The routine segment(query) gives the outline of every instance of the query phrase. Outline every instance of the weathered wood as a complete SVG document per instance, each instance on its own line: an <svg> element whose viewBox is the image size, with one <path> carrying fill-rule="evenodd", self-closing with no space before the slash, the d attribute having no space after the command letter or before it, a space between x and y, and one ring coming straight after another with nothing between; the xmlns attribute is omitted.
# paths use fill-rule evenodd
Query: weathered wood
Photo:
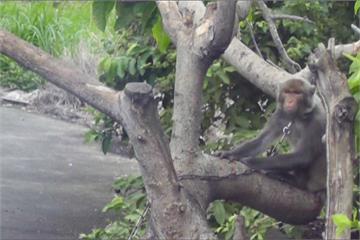
<svg viewBox="0 0 360 240"><path fill-rule="evenodd" d="M327 208L326 231L325 239L350 239L350 230L346 230L342 236L336 236L336 227L332 220L333 214L346 214L351 220L352 206L352 198L353 176L352 161L354 157L354 122L357 106L356 102L349 92L345 75L340 72L333 57L334 53L334 41L332 38L329 42L329 51L321 43L313 56L311 56L310 67L315 74L316 83L325 107L327 116L326 138L327 156Z"/></svg>
<svg viewBox="0 0 360 240"><path fill-rule="evenodd" d="M121 97L120 106L123 117L123 123L135 151L135 155L140 167L151 209L151 219L152 231L156 235L156 239L215 239L214 233L208 227L204 212L200 209L195 201L188 197L186 190L179 185L170 152L169 145L161 126L157 108L157 104L152 94L152 90L151 86L144 83L128 83Z"/></svg>
<svg viewBox="0 0 360 240"><path fill-rule="evenodd" d="M97 79L82 72L75 66L70 65L70 63L57 59L40 49L32 45L10 33L0 29L0 53L9 57L24 67L33 71L57 86L77 96L77 97L91 105L100 111L105 113L115 119L120 120L118 109L116 106L118 102L118 97L116 91L101 84Z"/></svg>

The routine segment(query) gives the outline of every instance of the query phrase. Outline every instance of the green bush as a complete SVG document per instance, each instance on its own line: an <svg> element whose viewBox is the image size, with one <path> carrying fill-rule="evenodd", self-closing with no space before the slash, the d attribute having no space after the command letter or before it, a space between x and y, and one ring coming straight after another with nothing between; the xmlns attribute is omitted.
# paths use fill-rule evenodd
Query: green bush
<svg viewBox="0 0 360 240"><path fill-rule="evenodd" d="M91 12L91 3L85 2L61 2L57 4L43 1L38 2L27 1L29 2L6 2L0 3L0 28L4 29L12 33L55 56L59 56L66 50L70 52L74 50L81 39L89 39L87 37L90 32L98 31L94 24L90 24L92 19ZM18 88L24 90L31 90L36 88L45 81L35 74L27 71L20 67L11 60L3 56L0 56L0 85L5 87Z"/></svg>

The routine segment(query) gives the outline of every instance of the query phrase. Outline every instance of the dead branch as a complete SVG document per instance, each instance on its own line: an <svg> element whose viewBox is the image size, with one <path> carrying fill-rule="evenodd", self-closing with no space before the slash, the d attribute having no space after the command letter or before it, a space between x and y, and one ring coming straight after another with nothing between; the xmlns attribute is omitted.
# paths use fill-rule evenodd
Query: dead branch
<svg viewBox="0 0 360 240"><path fill-rule="evenodd" d="M281 60L284 65L289 72L294 73L301 70L301 69L300 65L291 59L288 55L283 45L279 35L275 24L273 20L271 11L266 5L263 0L256 0L258 5L262 12L264 18L268 23L270 32L272 36L275 45L281 57Z"/></svg>
<svg viewBox="0 0 360 240"><path fill-rule="evenodd" d="M0 53L1 53L13 59L24 67L30 69L59 87L77 96L81 100L86 102L90 105L115 119L121 120L119 113L113 106L118 104L118 97L117 92L101 84L92 76L87 75L81 71L75 68L68 63L53 57L42 50L33 46L25 41L6 31L0 29Z"/></svg>
<svg viewBox="0 0 360 240"><path fill-rule="evenodd" d="M352 24L351 23L351 27L353 31L359 35L360 35L360 27L359 29L356 25Z"/></svg>
<svg viewBox="0 0 360 240"><path fill-rule="evenodd" d="M332 216L339 213L346 214L351 220L352 208L352 193L353 179L352 160L355 156L354 151L354 122L357 106L356 102L348 90L346 76L340 72L336 64L334 56L336 55L334 43L334 39L329 39L329 47L328 51L322 43L311 57L309 65L315 76L317 86L325 107L327 116L326 138L327 156L327 206L326 233L325 239L350 239L350 230L346 230L342 236L336 236L336 227L332 220Z"/></svg>
<svg viewBox="0 0 360 240"><path fill-rule="evenodd" d="M336 45L332 54L335 59L335 60L341 57L345 54L355 55L360 53L360 39L359 41L347 44L344 44ZM313 76L309 68L307 67L306 67L299 72L293 75L296 76L301 77L307 79L311 79L314 77Z"/></svg>
<svg viewBox="0 0 360 240"><path fill-rule="evenodd" d="M248 21L246 21L248 25L249 28L252 41L259 56L264 59L264 58L256 41L253 29L252 23Z"/></svg>

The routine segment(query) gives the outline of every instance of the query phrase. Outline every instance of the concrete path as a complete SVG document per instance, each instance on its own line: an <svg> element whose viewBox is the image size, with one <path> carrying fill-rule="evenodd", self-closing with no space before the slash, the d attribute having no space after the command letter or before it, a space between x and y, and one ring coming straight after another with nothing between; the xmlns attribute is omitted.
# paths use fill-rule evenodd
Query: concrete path
<svg viewBox="0 0 360 240"><path fill-rule="evenodd" d="M83 134L87 129L81 126L71 124L15 109L0 107L0 168L1 172L0 193L1 206L0 239L5 240L15 239L22 240L32 239L41 240L64 239L77 239L80 233L89 231L94 227L100 227L106 225L106 220L109 216L100 212L104 205L112 199L113 195L111 187L114 179L118 176L139 172L135 160L123 159L111 154L103 155L96 144L92 145L84 144Z"/></svg>

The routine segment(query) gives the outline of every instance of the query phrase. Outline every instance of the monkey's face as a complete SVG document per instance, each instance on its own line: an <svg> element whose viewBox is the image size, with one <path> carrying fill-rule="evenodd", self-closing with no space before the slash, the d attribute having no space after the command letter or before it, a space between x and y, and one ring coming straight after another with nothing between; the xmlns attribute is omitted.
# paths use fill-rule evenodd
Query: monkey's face
<svg viewBox="0 0 360 240"><path fill-rule="evenodd" d="M302 80L296 79L291 79L284 83L281 87L279 93L278 103L281 110L287 114L292 115L300 115L306 112L311 108L313 99L312 99L314 92L315 88Z"/></svg>
<svg viewBox="0 0 360 240"><path fill-rule="evenodd" d="M300 109L301 105L303 105L304 97L302 93L300 92L293 92L285 91L283 94L283 100L282 107L285 112L290 114L298 112Z"/></svg>

